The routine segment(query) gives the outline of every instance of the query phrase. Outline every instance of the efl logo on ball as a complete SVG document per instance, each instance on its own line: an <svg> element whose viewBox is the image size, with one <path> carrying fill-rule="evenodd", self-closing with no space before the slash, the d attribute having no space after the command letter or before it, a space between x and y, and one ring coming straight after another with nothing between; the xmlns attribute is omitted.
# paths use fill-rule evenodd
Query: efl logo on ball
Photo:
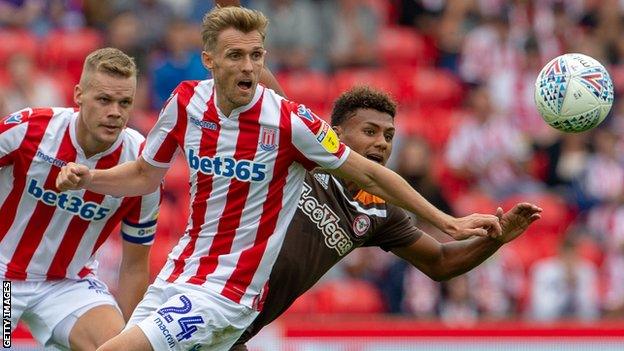
<svg viewBox="0 0 624 351"><path fill-rule="evenodd" d="M613 103L614 95L612 81L606 69L596 60L586 55L574 53L559 56L547 63L538 75L535 85L535 100L538 111L545 121L554 128L566 132L582 132L595 127L603 121L609 112Z"/></svg>

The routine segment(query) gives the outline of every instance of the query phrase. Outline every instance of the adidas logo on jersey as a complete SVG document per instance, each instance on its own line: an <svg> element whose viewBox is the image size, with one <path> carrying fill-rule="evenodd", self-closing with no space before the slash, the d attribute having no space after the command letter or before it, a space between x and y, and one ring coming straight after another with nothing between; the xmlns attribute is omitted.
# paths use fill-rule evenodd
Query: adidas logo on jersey
<svg viewBox="0 0 624 351"><path fill-rule="evenodd" d="M328 185L330 177L328 174L326 174L316 173L315 175L314 173L314 178L318 181L325 190L328 190Z"/></svg>

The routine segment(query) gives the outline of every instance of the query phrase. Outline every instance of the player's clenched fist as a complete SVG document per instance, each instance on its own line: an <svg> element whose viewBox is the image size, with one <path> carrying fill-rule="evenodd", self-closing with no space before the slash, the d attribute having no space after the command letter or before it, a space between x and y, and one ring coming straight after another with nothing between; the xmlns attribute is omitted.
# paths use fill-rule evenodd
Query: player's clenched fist
<svg viewBox="0 0 624 351"><path fill-rule="evenodd" d="M56 186L59 191L73 190L80 189L84 188L87 184L89 184L92 178L92 174L87 166L70 162L67 165L62 167L57 177L56 182Z"/></svg>

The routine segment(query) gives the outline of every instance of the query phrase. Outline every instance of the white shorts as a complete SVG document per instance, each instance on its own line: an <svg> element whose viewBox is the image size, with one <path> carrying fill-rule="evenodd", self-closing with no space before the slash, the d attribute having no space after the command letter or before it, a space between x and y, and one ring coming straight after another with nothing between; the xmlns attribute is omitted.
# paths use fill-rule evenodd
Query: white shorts
<svg viewBox="0 0 624 351"><path fill-rule="evenodd" d="M201 287L189 284L173 284L157 279L148 289L143 299L138 305L127 324L126 329L136 325L143 331L155 351L181 350L180 351L207 349L203 346L210 346L210 350L228 350L257 316L258 312L246 306L234 302L217 293Z"/></svg>
<svg viewBox="0 0 624 351"><path fill-rule="evenodd" d="M11 281L11 331L15 328L19 319L27 324L32 335L38 342L46 346L67 346L68 340L56 340L54 333L55 328L68 317L73 317L74 321L91 308L102 305L111 305L119 309L114 297L110 294L106 285L95 277L90 277L80 280L65 279L54 281L33 282L25 281ZM64 326L67 331L66 339L73 324L69 326L66 322Z"/></svg>

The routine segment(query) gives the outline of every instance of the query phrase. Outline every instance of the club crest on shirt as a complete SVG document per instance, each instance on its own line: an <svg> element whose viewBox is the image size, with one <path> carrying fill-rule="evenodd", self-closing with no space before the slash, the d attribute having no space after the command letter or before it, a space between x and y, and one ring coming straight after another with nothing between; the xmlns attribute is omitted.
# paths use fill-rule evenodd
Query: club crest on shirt
<svg viewBox="0 0 624 351"><path fill-rule="evenodd" d="M260 148L265 151L273 151L277 148L278 144L277 137L278 139L278 129L276 128L266 127L262 126L260 130L260 136L259 140Z"/></svg>
<svg viewBox="0 0 624 351"><path fill-rule="evenodd" d="M20 113L15 113L10 115L5 118L4 123L5 125L14 124L18 124L22 122L22 114Z"/></svg>
<svg viewBox="0 0 624 351"><path fill-rule="evenodd" d="M353 223L353 229L354 233L358 236L361 236L365 234L370 227L371 223L370 219L367 215L361 214L357 216L356 216Z"/></svg>

